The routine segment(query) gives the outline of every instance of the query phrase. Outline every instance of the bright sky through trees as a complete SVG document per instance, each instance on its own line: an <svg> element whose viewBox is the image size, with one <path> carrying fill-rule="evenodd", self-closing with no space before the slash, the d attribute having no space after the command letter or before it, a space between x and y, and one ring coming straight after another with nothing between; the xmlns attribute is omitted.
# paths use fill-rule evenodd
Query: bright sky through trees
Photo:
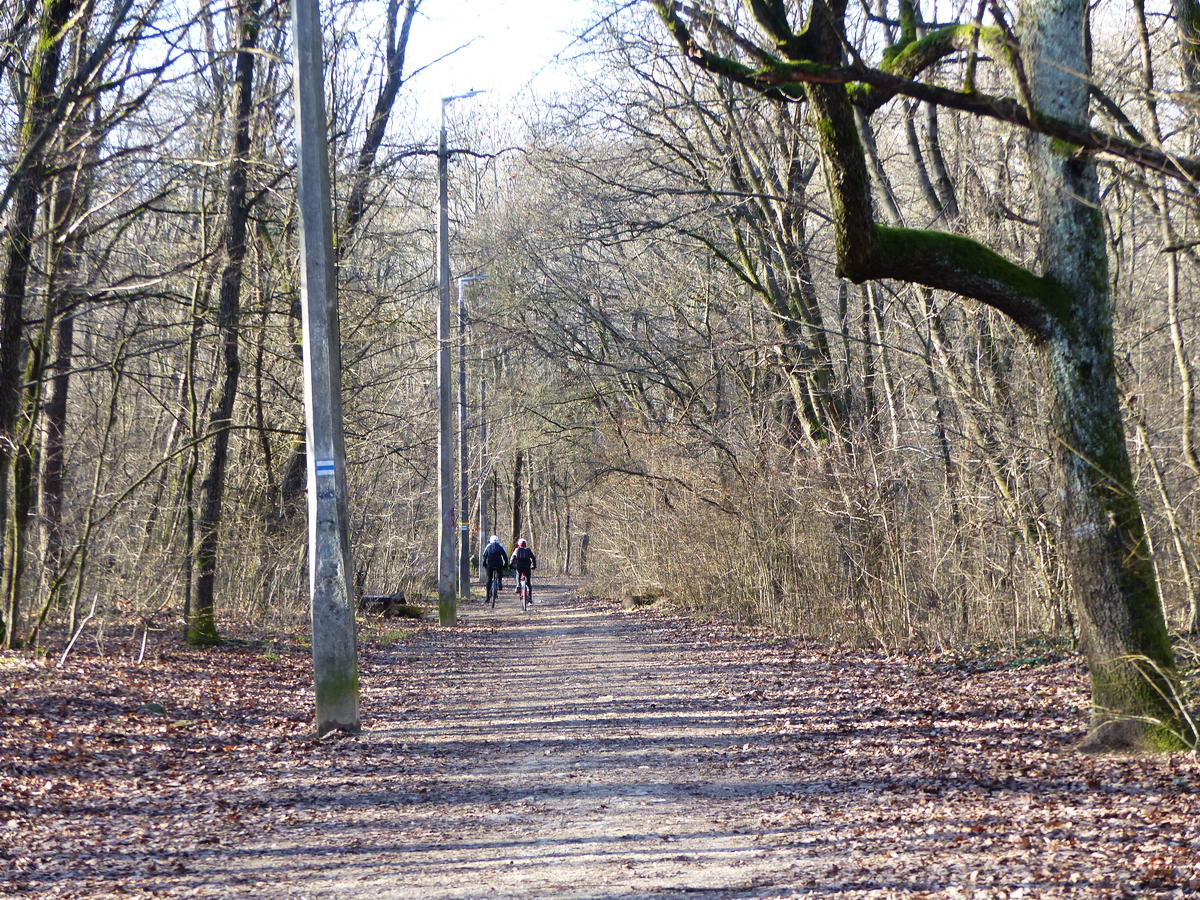
<svg viewBox="0 0 1200 900"><path fill-rule="evenodd" d="M418 98L417 121L436 124L439 98L476 89L487 90L489 94L471 101L481 116L490 111L506 110L561 86L561 61L569 61L575 36L596 18L591 0L425 0L412 30L409 72L426 65L465 44L470 44L422 73L412 86Z"/></svg>

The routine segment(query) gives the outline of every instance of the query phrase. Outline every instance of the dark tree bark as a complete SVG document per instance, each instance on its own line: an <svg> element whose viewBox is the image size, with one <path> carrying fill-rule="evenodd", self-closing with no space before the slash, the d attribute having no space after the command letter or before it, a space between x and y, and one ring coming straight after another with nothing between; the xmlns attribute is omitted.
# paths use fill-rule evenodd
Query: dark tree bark
<svg viewBox="0 0 1200 900"><path fill-rule="evenodd" d="M62 513L67 402L70 388L70 371L74 350L74 312L69 305L69 295L63 294L56 305L54 336L49 366L52 372L44 413L41 473L39 480L39 516L42 533L42 565L47 577L51 577L61 564L62 550Z"/></svg>
<svg viewBox="0 0 1200 900"><path fill-rule="evenodd" d="M1200 2L1196 0L1173 0L1172 4L1175 14L1177 31L1180 42L1180 61L1185 81L1190 90L1195 91L1200 87Z"/></svg>
<svg viewBox="0 0 1200 900"><path fill-rule="evenodd" d="M515 547L517 540L522 536L523 516L524 450L518 449L515 454L512 490L512 540L509 548Z"/></svg>
<svg viewBox="0 0 1200 900"><path fill-rule="evenodd" d="M74 343L75 317L85 297L79 274L84 238L75 230L59 243L57 257L52 260L45 325L49 341L46 362L49 377L44 405L38 480L38 517L41 531L43 583L48 583L58 570L62 555L62 512L65 469L65 445ZM79 153L74 164L60 173L51 213L53 233L65 233L76 215L87 206L91 193L94 157L98 135L92 135L87 141L88 151ZM81 138L85 129L81 122L74 135Z"/></svg>
<svg viewBox="0 0 1200 900"><path fill-rule="evenodd" d="M238 340L242 280L248 215L247 184L251 131L255 51L261 23L259 12L262 0L245 0L239 9L238 26L239 40L234 79L232 153L226 191L227 205L223 242L225 261L220 283L218 306L218 332L220 337L222 374L209 423L212 451L201 487L200 513L197 521L196 586L188 624L187 638L193 644L209 644L218 641L214 615L216 569L230 430L240 371Z"/></svg>
<svg viewBox="0 0 1200 900"><path fill-rule="evenodd" d="M931 167L934 175L934 187L946 216L951 222L959 219L961 215L956 193L942 153L939 128L937 107L932 104L926 104L926 137Z"/></svg>
<svg viewBox="0 0 1200 900"><path fill-rule="evenodd" d="M21 380L22 337L27 284L31 264L38 208L47 176L41 152L35 151L35 144L44 140L57 99L55 93L59 73L64 29L75 8L75 0L45 0L41 7L38 25L32 37L25 101L18 134L18 154L25 157L23 174L7 186L13 197L8 224L3 237L3 277L0 301L0 522L7 523L10 515L25 513L10 504L8 495L12 450L17 441L15 426L22 399ZM16 641L20 612L15 605L13 594L9 593L0 621L4 646L12 647Z"/></svg>
<svg viewBox="0 0 1200 900"><path fill-rule="evenodd" d="M42 610L30 630L28 640L33 643L47 612L59 598L51 586L59 583L63 549L61 537L68 399L74 346L75 316L87 297L80 272L84 246L83 230L71 227L88 204L92 190L97 152L102 138L94 109L80 111L68 124L56 150L63 160L72 160L55 174L54 192L49 203L46 233L47 281L41 328L33 341L25 381L25 413L18 429L22 434L13 468L15 514L10 520L9 559L6 567L7 591L13 595L21 590L27 544L27 528L34 515L40 527ZM78 68L85 44L86 26L81 26L74 39L72 56Z"/></svg>

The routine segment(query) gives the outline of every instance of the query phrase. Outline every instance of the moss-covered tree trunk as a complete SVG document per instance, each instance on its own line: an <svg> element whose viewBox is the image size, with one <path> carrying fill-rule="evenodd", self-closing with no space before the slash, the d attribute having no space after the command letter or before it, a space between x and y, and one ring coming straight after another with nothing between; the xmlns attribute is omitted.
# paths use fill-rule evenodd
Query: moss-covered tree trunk
<svg viewBox="0 0 1200 900"><path fill-rule="evenodd" d="M1097 175L1093 160L1056 141L1030 134L1028 154L1040 203L1039 265L1043 275L1061 285L1069 295L1069 307L1053 319L1042 342L1055 399L1053 440L1065 483L1062 522L1066 558L1092 680L1093 744L1104 746L1170 741L1153 722L1172 723L1173 713L1168 702L1173 658L1129 461L1115 375L1110 285ZM1088 108L1087 60L1085 54L1086 0L1029 3L1023 13L1021 35L1031 98L1040 110L1070 122L1085 122Z"/></svg>
<svg viewBox="0 0 1200 900"><path fill-rule="evenodd" d="M45 205L44 252L45 290L39 324L28 336L21 412L15 425L11 465L12 505L7 523L4 592L10 605L19 609L23 602L27 557L31 549L28 532L35 519L41 519L44 540L41 579L44 587L56 582L60 560L64 454L68 390L73 340L74 306L84 301L78 278L84 247L84 229L71 228L75 216L85 207L92 183L97 135L88 135L87 114L78 114L67 123L62 138L49 144L64 159L72 158L71 148L75 148L74 158L53 176L53 191ZM56 598L53 591L40 599L41 610L29 629L28 641L32 642ZM78 63L86 37L78 33L71 56ZM49 457L43 465L41 450Z"/></svg>
<svg viewBox="0 0 1200 900"><path fill-rule="evenodd" d="M65 28L75 8L75 0L45 0L40 6L38 26L30 39L31 52L25 88L25 104L18 127L17 157L33 154L15 185L9 219L4 230L0 308L0 522L7 522L9 517L8 478L16 437L14 432L21 403L21 366L26 290L32 262L37 214L47 174L39 147L45 147L45 130L51 128ZM11 592L0 618L3 643L11 647L15 643L21 613Z"/></svg>

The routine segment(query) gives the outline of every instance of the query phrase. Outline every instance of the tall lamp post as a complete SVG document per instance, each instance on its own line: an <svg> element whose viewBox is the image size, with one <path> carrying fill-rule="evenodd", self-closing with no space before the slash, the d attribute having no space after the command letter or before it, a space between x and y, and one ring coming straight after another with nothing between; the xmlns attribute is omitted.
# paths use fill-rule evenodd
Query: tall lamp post
<svg viewBox="0 0 1200 900"><path fill-rule="evenodd" d="M487 462L486 379L481 364L479 382L479 430L478 453L479 464L478 471L478 519L479 527L476 545L480 560L489 540L490 528L488 509L489 500L487 486L489 475ZM485 572L482 564L478 569L479 581L485 584Z"/></svg>
<svg viewBox="0 0 1200 900"><path fill-rule="evenodd" d="M448 218L448 159L446 124L446 108L451 102L475 96L483 91L472 90L465 93L442 98L438 150L439 199L437 228L438 284L439 303L437 332L438 344L439 472L439 506L438 577L439 621L444 626L456 624L457 600L455 590L455 511L452 469L453 447L451 400L449 288L450 276Z"/></svg>
<svg viewBox="0 0 1200 900"><path fill-rule="evenodd" d="M466 365L466 334L467 318L465 294L467 284L487 278L486 272L458 278L458 336L459 342L458 403L459 453L459 515L460 521L458 591L460 599L468 599L470 594L470 579L469 564L471 544L469 534L468 451L467 423L468 407Z"/></svg>
<svg viewBox="0 0 1200 900"><path fill-rule="evenodd" d="M479 528L478 552L481 558L484 549L489 541L491 530L489 507L491 502L488 481L493 477L490 471L488 448L487 389L488 381L484 358L481 351L479 359L480 364L479 375L479 480L478 496ZM486 574L480 570L480 580L483 584ZM498 360L493 360L494 364L498 367Z"/></svg>

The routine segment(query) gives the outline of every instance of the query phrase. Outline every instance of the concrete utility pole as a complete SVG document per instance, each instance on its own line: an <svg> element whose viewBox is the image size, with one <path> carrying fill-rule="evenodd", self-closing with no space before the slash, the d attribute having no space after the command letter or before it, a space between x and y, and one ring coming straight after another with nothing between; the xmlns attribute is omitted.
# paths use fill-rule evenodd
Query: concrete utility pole
<svg viewBox="0 0 1200 900"><path fill-rule="evenodd" d="M328 152L323 87L323 58L318 0L292 0L294 81L299 175L298 203L301 221L300 242L304 385L307 442L308 550L312 641L316 694L316 729L319 736L333 730L357 731L360 727L358 661L349 574L352 569L348 525L343 423L340 390L340 338L336 299L336 271L333 248Z"/></svg>
<svg viewBox="0 0 1200 900"><path fill-rule="evenodd" d="M467 316L465 300L466 285L471 282L486 279L486 272L458 278L458 317L459 363L458 381L459 401L458 425L459 429L459 500L460 522L458 595L460 599L468 599L470 595L470 571L469 564L471 545L469 535L469 511L470 505L468 479L469 460L468 451L468 408L466 362L466 338Z"/></svg>
<svg viewBox="0 0 1200 900"><path fill-rule="evenodd" d="M474 96L483 92L474 90L461 94L442 98L438 150L438 173L439 201L437 226L438 286L438 365L439 451L439 508L438 575L439 621L444 626L455 624L457 619L457 599L455 593L455 514L453 476L453 446L451 401L449 287L450 277L448 218L448 159L446 124L446 107L453 101Z"/></svg>

